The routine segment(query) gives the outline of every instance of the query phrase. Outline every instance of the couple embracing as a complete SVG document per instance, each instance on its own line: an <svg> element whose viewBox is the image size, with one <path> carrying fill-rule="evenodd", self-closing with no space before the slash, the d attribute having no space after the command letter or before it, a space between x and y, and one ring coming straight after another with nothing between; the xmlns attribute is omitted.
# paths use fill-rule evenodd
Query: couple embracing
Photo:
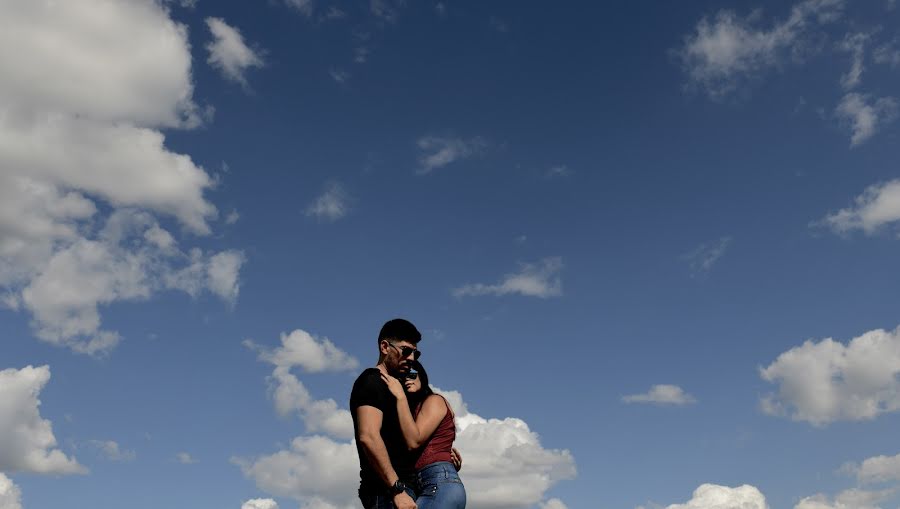
<svg viewBox="0 0 900 509"><path fill-rule="evenodd" d="M452 445L455 438L454 414L446 400L430 389L426 372L418 360L421 353L417 347L422 335L411 322L397 318L385 323L378 336L379 359L376 366L365 370L354 383L350 398L350 405L361 469L359 495L364 509L464 509L466 501L465 489L457 473L461 465L461 458Z"/></svg>

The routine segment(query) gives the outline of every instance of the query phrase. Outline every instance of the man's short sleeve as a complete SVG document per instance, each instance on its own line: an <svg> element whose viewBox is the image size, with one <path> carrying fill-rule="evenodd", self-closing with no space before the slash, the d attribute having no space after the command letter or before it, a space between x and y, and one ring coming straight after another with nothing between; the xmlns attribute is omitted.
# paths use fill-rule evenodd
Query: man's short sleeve
<svg viewBox="0 0 900 509"><path fill-rule="evenodd" d="M371 406L379 409L383 412L389 408L388 390L380 376L380 370L371 368L363 372L356 381L351 392L350 403L350 410L352 411L361 406Z"/></svg>

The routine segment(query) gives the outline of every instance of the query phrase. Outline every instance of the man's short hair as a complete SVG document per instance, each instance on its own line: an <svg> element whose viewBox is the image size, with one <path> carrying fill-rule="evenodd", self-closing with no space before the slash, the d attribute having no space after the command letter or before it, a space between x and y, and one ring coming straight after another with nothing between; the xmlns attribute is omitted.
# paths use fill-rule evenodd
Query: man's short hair
<svg viewBox="0 0 900 509"><path fill-rule="evenodd" d="M413 344L417 344L421 339L421 334L417 328L409 321L401 318L396 318L386 322L381 329L378 338L378 343L382 340L390 340L407 341Z"/></svg>

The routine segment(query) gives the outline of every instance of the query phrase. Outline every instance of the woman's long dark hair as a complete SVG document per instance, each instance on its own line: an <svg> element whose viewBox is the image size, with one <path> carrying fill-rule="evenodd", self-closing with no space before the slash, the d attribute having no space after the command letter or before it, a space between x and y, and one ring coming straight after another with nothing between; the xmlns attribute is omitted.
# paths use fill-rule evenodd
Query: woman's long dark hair
<svg viewBox="0 0 900 509"><path fill-rule="evenodd" d="M411 412L415 415L418 407L426 398L434 393L429 384L429 381L427 373L424 368L418 360L414 360L410 364L417 373L418 378L421 382L421 389L414 393L408 393L407 398Z"/></svg>

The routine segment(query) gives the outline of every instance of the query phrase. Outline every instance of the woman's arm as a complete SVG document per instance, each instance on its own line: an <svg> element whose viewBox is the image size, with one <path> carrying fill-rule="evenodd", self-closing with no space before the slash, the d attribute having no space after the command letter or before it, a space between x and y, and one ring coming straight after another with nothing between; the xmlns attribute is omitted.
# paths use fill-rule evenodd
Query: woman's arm
<svg viewBox="0 0 900 509"><path fill-rule="evenodd" d="M401 430L407 445L410 450L418 448L430 438L446 414L447 406L441 396L433 394L426 399L419 412L417 420L413 418L402 386L399 381L389 376L381 375L396 398L398 416Z"/></svg>
<svg viewBox="0 0 900 509"><path fill-rule="evenodd" d="M398 412L404 437L410 450L421 447L433 434L445 416L448 410L443 398L435 393L427 397L420 410L416 419L413 421L407 404L405 410L405 414L409 416L409 421L404 425L405 417L398 406Z"/></svg>

